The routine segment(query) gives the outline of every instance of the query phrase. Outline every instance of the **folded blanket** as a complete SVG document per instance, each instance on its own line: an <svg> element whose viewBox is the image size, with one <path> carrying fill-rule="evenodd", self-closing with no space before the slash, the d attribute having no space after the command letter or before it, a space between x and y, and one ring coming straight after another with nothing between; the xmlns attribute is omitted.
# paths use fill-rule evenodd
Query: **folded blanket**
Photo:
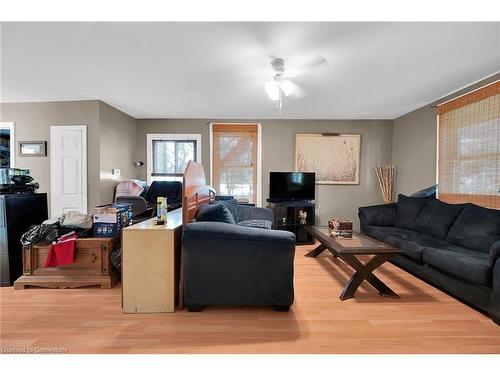
<svg viewBox="0 0 500 375"><path fill-rule="evenodd" d="M142 193L144 189L137 180L128 179L121 182L117 185L116 190L115 196L117 197L124 196L138 196Z"/></svg>

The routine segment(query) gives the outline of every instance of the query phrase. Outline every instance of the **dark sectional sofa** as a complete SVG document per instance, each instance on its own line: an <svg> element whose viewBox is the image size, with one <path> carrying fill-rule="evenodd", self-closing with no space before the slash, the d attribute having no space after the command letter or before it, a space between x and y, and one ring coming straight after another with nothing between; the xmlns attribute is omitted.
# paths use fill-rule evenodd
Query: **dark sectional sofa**
<svg viewBox="0 0 500 375"><path fill-rule="evenodd" d="M359 208L359 216L362 232L374 238L406 251L404 255L394 259L393 263L403 269L432 284L489 315L495 323L500 324L500 210L488 209L472 204L448 204L434 198L413 198L400 195L397 203Z"/></svg>

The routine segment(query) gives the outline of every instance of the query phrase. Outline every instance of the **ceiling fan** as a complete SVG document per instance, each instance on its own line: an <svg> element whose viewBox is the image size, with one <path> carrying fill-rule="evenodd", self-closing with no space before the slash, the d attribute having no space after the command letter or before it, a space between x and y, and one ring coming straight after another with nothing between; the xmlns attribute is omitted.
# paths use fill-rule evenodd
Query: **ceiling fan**
<svg viewBox="0 0 500 375"><path fill-rule="evenodd" d="M295 67L285 69L285 62L283 58L272 57L271 65L275 74L270 80L265 83L265 90L270 100L277 101L277 107L281 115L281 113L284 97L291 97L297 99L304 97L308 93L289 78L294 78L307 73L312 69L328 63L328 61L323 56L319 56L306 65L301 68Z"/></svg>

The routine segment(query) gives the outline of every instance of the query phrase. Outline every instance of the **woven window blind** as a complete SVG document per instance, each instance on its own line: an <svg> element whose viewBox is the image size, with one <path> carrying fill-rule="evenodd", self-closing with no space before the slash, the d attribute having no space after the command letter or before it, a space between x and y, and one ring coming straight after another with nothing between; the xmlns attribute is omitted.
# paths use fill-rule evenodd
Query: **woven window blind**
<svg viewBox="0 0 500 375"><path fill-rule="evenodd" d="M246 198L251 202L256 202L257 180L257 160L258 124L212 124L212 131L213 136L212 149L213 156L212 175L212 184L218 195L231 195L238 199L241 198Z"/></svg>
<svg viewBox="0 0 500 375"><path fill-rule="evenodd" d="M441 200L451 203L464 203L468 202L487 207L499 209L500 205L500 82L496 82L438 106L439 141L438 170L438 195Z"/></svg>

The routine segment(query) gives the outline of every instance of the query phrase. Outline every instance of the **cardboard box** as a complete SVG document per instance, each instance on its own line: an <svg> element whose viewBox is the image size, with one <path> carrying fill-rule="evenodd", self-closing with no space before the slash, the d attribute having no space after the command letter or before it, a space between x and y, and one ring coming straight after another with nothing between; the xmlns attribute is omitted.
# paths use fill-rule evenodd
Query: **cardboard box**
<svg viewBox="0 0 500 375"><path fill-rule="evenodd" d="M93 231L94 237L120 237L122 228L116 223L95 223L93 227Z"/></svg>
<svg viewBox="0 0 500 375"><path fill-rule="evenodd" d="M94 227L93 232L95 237L117 237L121 235L121 230L125 227L131 224L132 216L132 204L117 204L113 204L94 207L93 216Z"/></svg>

